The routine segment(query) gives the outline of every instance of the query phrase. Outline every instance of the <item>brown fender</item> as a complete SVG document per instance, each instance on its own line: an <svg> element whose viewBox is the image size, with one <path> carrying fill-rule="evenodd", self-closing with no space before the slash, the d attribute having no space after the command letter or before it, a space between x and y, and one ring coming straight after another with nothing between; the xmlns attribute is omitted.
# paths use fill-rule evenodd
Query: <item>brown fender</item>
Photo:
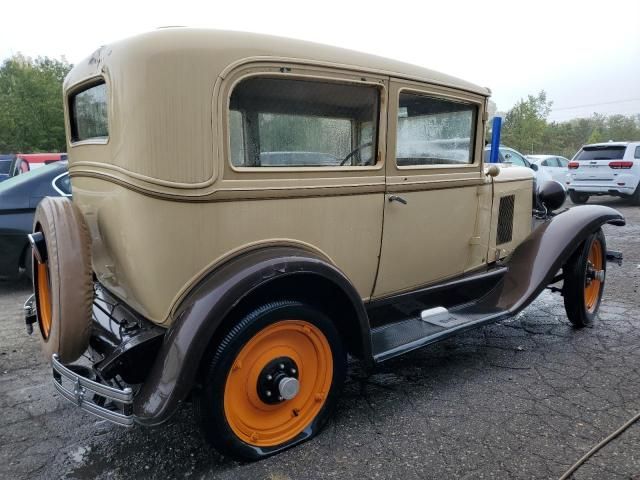
<svg viewBox="0 0 640 480"><path fill-rule="evenodd" d="M518 246L507 260L508 272L505 276L498 296L494 294L493 299L487 298L484 303L491 302L496 307L511 314L517 313L530 304L552 280L557 273L586 238L605 224L621 226L625 225L625 218L617 211L608 207L596 205L574 207L553 217L538 227Z"/></svg>
<svg viewBox="0 0 640 480"><path fill-rule="evenodd" d="M186 297L176 311L175 320L165 336L162 346L150 373L134 401L134 414L136 422L145 425L155 425L166 421L192 389L201 360L215 332L230 311L252 292L278 278L302 274L318 276L330 281L344 292L353 306L359 325L362 357L371 358L371 343L369 321L360 296L345 275L318 254L293 247L272 247L252 251L231 260L214 270L198 283Z"/></svg>

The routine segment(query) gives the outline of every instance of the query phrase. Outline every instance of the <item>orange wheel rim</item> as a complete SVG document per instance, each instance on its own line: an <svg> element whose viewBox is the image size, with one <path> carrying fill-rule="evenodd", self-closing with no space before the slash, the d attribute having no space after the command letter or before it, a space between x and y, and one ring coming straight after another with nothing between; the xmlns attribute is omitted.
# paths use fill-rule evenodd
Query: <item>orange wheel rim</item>
<svg viewBox="0 0 640 480"><path fill-rule="evenodd" d="M308 426L322 409L331 388L333 373L333 360L330 346L323 332L312 324L302 320L284 320L273 324L260 331L244 345L234 362L226 380L224 394L224 410L227 422L237 437L247 444L263 447L276 446L292 440ZM262 401L258 392L258 380L262 370L274 360L283 357L291 359L298 367L299 391L294 398L275 404L268 404Z"/></svg>
<svg viewBox="0 0 640 480"><path fill-rule="evenodd" d="M585 281L584 297L585 301L585 306L588 312L592 313L594 312L598 302L602 285L602 281L597 278L587 278ZM595 271L601 271L603 268L603 258L602 245L600 241L596 239L592 242L588 256L587 272L591 269Z"/></svg>
<svg viewBox="0 0 640 480"><path fill-rule="evenodd" d="M37 310L40 329L44 338L47 339L50 333L52 321L50 283L47 263L37 263Z"/></svg>

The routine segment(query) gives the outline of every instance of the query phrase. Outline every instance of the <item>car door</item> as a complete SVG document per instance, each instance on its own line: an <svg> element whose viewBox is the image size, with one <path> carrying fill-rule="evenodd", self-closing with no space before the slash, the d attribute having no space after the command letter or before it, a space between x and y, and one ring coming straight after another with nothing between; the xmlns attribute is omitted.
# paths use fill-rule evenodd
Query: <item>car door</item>
<svg viewBox="0 0 640 480"><path fill-rule="evenodd" d="M482 144L484 97L443 88L393 79L390 84L384 223L379 270L373 296L378 297L409 290L460 274L485 263L488 246L488 226L490 219L490 208L480 210L479 205L490 205L491 186L482 170Z"/></svg>

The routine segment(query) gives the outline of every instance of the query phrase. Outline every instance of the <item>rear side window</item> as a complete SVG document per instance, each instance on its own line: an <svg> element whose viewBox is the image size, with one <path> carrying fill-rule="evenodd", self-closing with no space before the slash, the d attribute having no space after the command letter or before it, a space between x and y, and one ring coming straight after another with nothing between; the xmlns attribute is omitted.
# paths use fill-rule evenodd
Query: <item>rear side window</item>
<svg viewBox="0 0 640 480"><path fill-rule="evenodd" d="M108 139L107 93L106 83L100 82L73 94L70 98L71 136L74 142L93 139Z"/></svg>
<svg viewBox="0 0 640 480"><path fill-rule="evenodd" d="M639 146L635 148L634 158L636 159L640 159L640 146Z"/></svg>
<svg viewBox="0 0 640 480"><path fill-rule="evenodd" d="M233 91L230 100L229 124L230 158L233 165L239 167L315 167L370 166L376 164L376 145L379 108L379 90L376 86L343 84L324 81L255 77L240 82Z"/></svg>
<svg viewBox="0 0 640 480"><path fill-rule="evenodd" d="M69 174L64 174L54 179L54 188L62 195L71 195L71 184Z"/></svg>
<svg viewBox="0 0 640 480"><path fill-rule="evenodd" d="M401 92L399 98L396 156L398 166L418 166L452 164L469 164L473 162L473 155L474 135L478 108L474 105L417 94Z"/></svg>
<svg viewBox="0 0 640 480"><path fill-rule="evenodd" d="M623 158L626 148L625 146L593 146L589 147L585 147L576 155L575 160L618 160Z"/></svg>

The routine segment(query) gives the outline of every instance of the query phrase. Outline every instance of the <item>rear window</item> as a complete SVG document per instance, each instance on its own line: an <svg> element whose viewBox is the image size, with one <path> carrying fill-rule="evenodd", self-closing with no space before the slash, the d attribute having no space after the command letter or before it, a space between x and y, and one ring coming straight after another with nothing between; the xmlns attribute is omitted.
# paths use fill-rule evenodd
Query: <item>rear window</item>
<svg viewBox="0 0 640 480"><path fill-rule="evenodd" d="M107 96L107 90L105 82L100 82L74 94L70 98L71 128L71 135L74 142L92 139L106 139L108 135Z"/></svg>
<svg viewBox="0 0 640 480"><path fill-rule="evenodd" d="M622 159L626 150L626 146L595 146L591 147L584 147L576 156L573 160L609 160Z"/></svg>

